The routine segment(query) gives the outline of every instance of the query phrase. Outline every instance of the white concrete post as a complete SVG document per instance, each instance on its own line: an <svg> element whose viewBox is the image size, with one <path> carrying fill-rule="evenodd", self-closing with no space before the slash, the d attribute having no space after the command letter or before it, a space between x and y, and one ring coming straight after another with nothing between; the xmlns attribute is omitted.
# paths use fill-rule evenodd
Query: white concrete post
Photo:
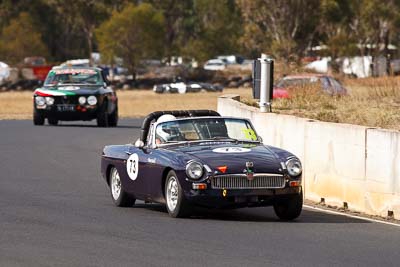
<svg viewBox="0 0 400 267"><path fill-rule="evenodd" d="M260 103L259 101L260 110L261 112L265 112L270 111L267 109L269 109L267 101L267 88L268 84L267 69L268 59L266 54L263 54L262 53L261 58L257 59L260 60L261 66L261 72L260 91Z"/></svg>

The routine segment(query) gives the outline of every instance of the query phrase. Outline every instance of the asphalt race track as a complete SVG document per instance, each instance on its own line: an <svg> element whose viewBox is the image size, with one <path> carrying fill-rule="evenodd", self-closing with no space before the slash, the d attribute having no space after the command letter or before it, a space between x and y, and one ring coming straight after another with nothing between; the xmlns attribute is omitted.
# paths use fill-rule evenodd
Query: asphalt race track
<svg viewBox="0 0 400 267"><path fill-rule="evenodd" d="M400 227L387 225L309 210L305 210L297 222L279 222L270 208L245 209L229 211L202 211L196 217L188 219L171 219L162 205L140 203L132 208L118 208L113 205L107 185L100 176L100 158L102 147L107 144L122 144L134 141L138 135L141 120L122 120L119 128L96 128L94 123L64 123L59 126L33 126L31 121L0 121L0 266L270 266L316 266L328 265L349 266L400 266Z"/></svg>

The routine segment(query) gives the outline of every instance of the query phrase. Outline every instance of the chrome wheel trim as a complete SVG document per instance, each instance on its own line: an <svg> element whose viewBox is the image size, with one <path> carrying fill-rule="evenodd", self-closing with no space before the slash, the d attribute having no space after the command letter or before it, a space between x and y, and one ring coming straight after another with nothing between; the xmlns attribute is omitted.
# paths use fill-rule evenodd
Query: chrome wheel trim
<svg viewBox="0 0 400 267"><path fill-rule="evenodd" d="M176 177L172 176L168 180L166 196L167 198L167 205L169 210L173 212L176 208L178 200L179 187L178 184Z"/></svg>
<svg viewBox="0 0 400 267"><path fill-rule="evenodd" d="M117 170L115 168L112 173L111 180L111 190L113 199L116 200L120 197L121 189L121 182L119 174Z"/></svg>

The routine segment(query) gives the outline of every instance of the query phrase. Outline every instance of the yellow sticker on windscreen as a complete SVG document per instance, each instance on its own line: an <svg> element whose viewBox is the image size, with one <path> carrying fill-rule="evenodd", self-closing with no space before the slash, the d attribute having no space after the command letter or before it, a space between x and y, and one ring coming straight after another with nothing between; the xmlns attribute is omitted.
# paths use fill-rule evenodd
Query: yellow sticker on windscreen
<svg viewBox="0 0 400 267"><path fill-rule="evenodd" d="M244 129L242 129L242 131L244 134L246 139L250 140L255 141L257 140L257 136L254 131L254 130L246 128Z"/></svg>

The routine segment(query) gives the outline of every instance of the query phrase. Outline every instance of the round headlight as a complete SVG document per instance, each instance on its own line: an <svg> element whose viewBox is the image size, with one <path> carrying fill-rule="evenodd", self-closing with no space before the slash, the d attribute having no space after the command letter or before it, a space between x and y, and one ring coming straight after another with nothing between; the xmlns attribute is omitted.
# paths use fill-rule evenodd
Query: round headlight
<svg viewBox="0 0 400 267"><path fill-rule="evenodd" d="M95 105L97 102L97 98L94 96L89 96L87 99L88 104L91 105Z"/></svg>
<svg viewBox="0 0 400 267"><path fill-rule="evenodd" d="M186 167L186 173L189 178L194 179L199 179L202 177L203 173L203 166L201 163L194 161L189 161Z"/></svg>
<svg viewBox="0 0 400 267"><path fill-rule="evenodd" d="M86 97L82 96L81 95L78 99L79 104L84 105L86 102Z"/></svg>
<svg viewBox="0 0 400 267"><path fill-rule="evenodd" d="M54 98L52 97L45 97L46 104L49 105L53 105L54 103Z"/></svg>
<svg viewBox="0 0 400 267"><path fill-rule="evenodd" d="M42 106L45 105L46 102L44 97L40 96L36 96L35 98L35 102L38 106Z"/></svg>
<svg viewBox="0 0 400 267"><path fill-rule="evenodd" d="M289 175L293 176L297 176L301 174L302 172L302 167L301 162L297 159L291 159L287 161L286 164Z"/></svg>

